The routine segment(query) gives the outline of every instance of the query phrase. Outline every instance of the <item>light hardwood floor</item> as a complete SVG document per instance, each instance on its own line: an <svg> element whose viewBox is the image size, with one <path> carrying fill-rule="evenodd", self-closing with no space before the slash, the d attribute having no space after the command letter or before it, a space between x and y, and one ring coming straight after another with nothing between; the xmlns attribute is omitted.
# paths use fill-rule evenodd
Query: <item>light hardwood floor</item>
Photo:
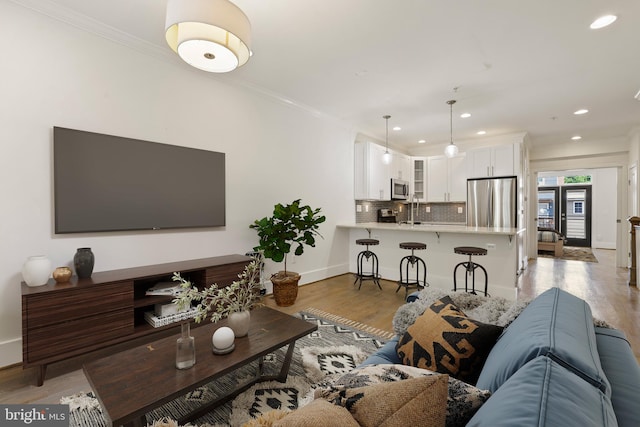
<svg viewBox="0 0 640 427"><path fill-rule="evenodd" d="M589 263L542 258L530 262L519 282L518 291L519 297L534 297L553 286L557 286L584 299L590 304L594 317L601 319L625 331L631 342L636 358L640 359L640 301L638 288L628 286L629 270L615 267L615 250L594 250L599 263ZM382 291L371 282L364 282L361 289L353 285L353 275L346 274L301 287L295 304L289 307L277 307L272 297L265 297L266 305L290 314L312 307L384 330L392 331L391 322L396 309L404 303L404 288L396 293L396 283L382 280ZM0 403L58 403L60 397L91 389L81 369L84 358L77 358L72 360L52 365L48 368L45 382L42 387L35 387L35 370L23 370L20 365L0 370ZM90 357L107 355L107 350Z"/></svg>

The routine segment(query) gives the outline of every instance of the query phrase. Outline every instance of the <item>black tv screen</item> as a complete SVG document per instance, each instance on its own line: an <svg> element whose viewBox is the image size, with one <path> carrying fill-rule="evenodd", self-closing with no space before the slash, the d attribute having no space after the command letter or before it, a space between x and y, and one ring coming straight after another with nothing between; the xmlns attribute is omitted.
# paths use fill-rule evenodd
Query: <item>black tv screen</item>
<svg viewBox="0 0 640 427"><path fill-rule="evenodd" d="M157 143L58 127L54 127L54 192L55 234L136 230L152 230L225 226L225 154L217 152Z"/></svg>

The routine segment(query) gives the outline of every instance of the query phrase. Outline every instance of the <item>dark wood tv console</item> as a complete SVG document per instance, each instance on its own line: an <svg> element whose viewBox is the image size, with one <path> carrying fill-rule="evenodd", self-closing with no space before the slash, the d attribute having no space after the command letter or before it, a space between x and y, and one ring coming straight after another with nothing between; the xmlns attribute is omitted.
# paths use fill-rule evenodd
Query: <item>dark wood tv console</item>
<svg viewBox="0 0 640 427"><path fill-rule="evenodd" d="M228 255L217 257L184 261L109 271L97 272L87 279L79 279L74 275L69 282L58 284L51 278L45 286L29 287L22 281L22 322L23 368L39 367L37 386L43 385L47 365L113 345L148 336L152 339L178 325L174 324L155 328L145 322L144 313L153 310L154 304L171 302L172 296L146 296L145 291L159 281L170 281L174 272L179 272L199 287L212 284L229 285L252 259L241 255Z"/></svg>

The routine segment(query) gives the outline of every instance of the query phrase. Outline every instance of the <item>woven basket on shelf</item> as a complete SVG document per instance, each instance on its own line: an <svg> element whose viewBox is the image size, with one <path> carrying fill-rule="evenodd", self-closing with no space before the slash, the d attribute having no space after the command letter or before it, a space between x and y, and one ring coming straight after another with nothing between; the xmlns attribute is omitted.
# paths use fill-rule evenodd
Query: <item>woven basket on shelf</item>
<svg viewBox="0 0 640 427"><path fill-rule="evenodd" d="M272 276L271 280L273 284L273 293L275 301L278 306L289 306L293 305L297 297L298 291L298 283L300 279L300 274L293 272L287 272L281 271Z"/></svg>

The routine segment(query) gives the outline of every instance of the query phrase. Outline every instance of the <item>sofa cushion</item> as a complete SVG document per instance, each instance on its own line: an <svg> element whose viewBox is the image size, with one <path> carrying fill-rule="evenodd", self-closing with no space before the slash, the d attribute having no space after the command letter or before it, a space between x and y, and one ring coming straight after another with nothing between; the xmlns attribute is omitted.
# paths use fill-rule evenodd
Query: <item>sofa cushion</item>
<svg viewBox="0 0 640 427"><path fill-rule="evenodd" d="M595 329L597 346L602 367L611 385L611 399L619 427L635 427L640 426L640 408L637 403L638 397L637 391L640 384L640 368L624 333L619 330L596 327Z"/></svg>
<svg viewBox="0 0 640 427"><path fill-rule="evenodd" d="M610 396L610 387L599 360L591 311L587 303L573 295L556 288L552 288L534 299L512 323L506 328L489 354L477 383L477 387L495 392L508 378L529 361L541 355L546 355L555 360Z"/></svg>
<svg viewBox="0 0 640 427"><path fill-rule="evenodd" d="M401 362L396 351L396 348L399 338L400 337L396 336L387 342L379 349L362 362L359 366L364 366L374 364L400 364Z"/></svg>
<svg viewBox="0 0 640 427"><path fill-rule="evenodd" d="M504 383L478 411L467 425L469 427L489 426L494 427L509 426L582 427L589 426L616 427L617 423L609 397L574 373L548 357L540 356L527 363Z"/></svg>
<svg viewBox="0 0 640 427"><path fill-rule="evenodd" d="M436 301L408 328L406 333L399 339L397 346L397 353L403 364L432 370L449 375L472 384L476 382L486 358L503 328L495 325L486 324L469 318L453 303L450 297L446 296Z"/></svg>
<svg viewBox="0 0 640 427"><path fill-rule="evenodd" d="M353 388L367 386L375 384L406 380L407 379L440 374L429 370L398 364L373 364L359 367L337 379L333 379L330 383L320 386L330 390L338 390L344 388ZM463 427L490 396L490 392L486 390L481 390L469 384L449 376L445 427ZM324 392L317 388L315 395L320 396Z"/></svg>
<svg viewBox="0 0 640 427"><path fill-rule="evenodd" d="M351 388L346 387L335 390L323 390L320 397L334 404L346 407L358 423L362 426L424 426L445 427L445 421L448 381L448 375L433 375L424 377L413 378L401 381L376 384L369 386Z"/></svg>

